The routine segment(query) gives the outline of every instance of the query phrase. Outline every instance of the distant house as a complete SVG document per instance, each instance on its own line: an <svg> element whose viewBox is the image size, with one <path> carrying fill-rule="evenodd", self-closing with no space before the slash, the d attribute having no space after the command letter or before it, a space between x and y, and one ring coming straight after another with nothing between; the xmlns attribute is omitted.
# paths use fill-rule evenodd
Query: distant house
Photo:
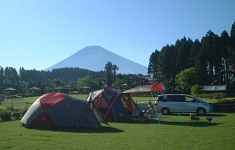
<svg viewBox="0 0 235 150"><path fill-rule="evenodd" d="M226 90L226 86L224 85L216 85L212 86L204 86L203 91L206 92L225 92Z"/></svg>
<svg viewBox="0 0 235 150"><path fill-rule="evenodd" d="M16 89L9 87L11 88L4 89L4 94L7 95L15 95L16 93Z"/></svg>
<svg viewBox="0 0 235 150"><path fill-rule="evenodd" d="M39 95L37 96L42 95L42 90L41 89L36 87L31 87L33 88L28 89L28 93L29 93L33 95Z"/></svg>
<svg viewBox="0 0 235 150"><path fill-rule="evenodd" d="M135 86L145 85L148 84L149 80L148 78L144 76L145 77L139 77L135 75L131 74L127 74L129 75L125 75L123 76L126 83L129 85L131 84Z"/></svg>
<svg viewBox="0 0 235 150"><path fill-rule="evenodd" d="M80 88L79 89L79 93L86 94L90 93L92 90L92 88L90 87L85 86Z"/></svg>
<svg viewBox="0 0 235 150"><path fill-rule="evenodd" d="M63 93L69 94L69 88L60 87L56 87L55 89L54 87L54 92Z"/></svg>

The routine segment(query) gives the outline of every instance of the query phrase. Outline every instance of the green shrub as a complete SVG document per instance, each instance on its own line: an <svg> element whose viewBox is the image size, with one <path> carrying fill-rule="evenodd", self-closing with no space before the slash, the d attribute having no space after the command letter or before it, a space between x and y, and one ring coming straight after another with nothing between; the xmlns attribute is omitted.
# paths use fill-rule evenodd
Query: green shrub
<svg viewBox="0 0 235 150"><path fill-rule="evenodd" d="M214 93L213 98L216 99L224 99L226 96L226 94L222 93Z"/></svg>
<svg viewBox="0 0 235 150"><path fill-rule="evenodd" d="M0 113L0 117L1 121L10 121L11 119L11 111L7 110L1 110Z"/></svg>
<svg viewBox="0 0 235 150"><path fill-rule="evenodd" d="M198 94L197 97L211 99L225 99L226 95L227 94L221 93L205 93L201 94Z"/></svg>
<svg viewBox="0 0 235 150"><path fill-rule="evenodd" d="M203 91L203 86L197 85L193 85L191 88L191 94L193 95L197 95L197 97L199 93L200 95Z"/></svg>
<svg viewBox="0 0 235 150"><path fill-rule="evenodd" d="M24 108L26 109L21 110L21 114L23 117L26 112L27 112L28 108Z"/></svg>
<svg viewBox="0 0 235 150"><path fill-rule="evenodd" d="M14 111L14 106L12 104L11 106L7 106L7 110L12 111Z"/></svg>
<svg viewBox="0 0 235 150"><path fill-rule="evenodd" d="M13 118L14 118L18 120L21 118L21 112L19 112L13 111L15 112L11 112L13 113L11 114Z"/></svg>

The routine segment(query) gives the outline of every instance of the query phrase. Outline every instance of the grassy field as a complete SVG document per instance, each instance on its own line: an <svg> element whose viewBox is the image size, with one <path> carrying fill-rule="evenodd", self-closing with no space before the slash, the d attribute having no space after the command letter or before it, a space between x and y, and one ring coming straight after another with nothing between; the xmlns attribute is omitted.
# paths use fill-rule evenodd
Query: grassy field
<svg viewBox="0 0 235 150"><path fill-rule="evenodd" d="M20 126L20 120L15 120L3 122L0 122L0 149L43 149L87 149L85 150L94 149L159 149L170 150L174 149L187 150L206 150L210 149L219 150L230 150L234 148L235 144L235 113L213 113L209 114L215 117L211 124L206 120L205 116L200 116L200 120L197 122L190 120L189 114L173 115L169 115L163 116L159 125L157 119L152 120L148 119L141 120L135 119L130 123L109 123L109 126L102 124L103 128L99 129L56 130L50 130L28 129ZM38 97L30 97L30 98L6 100L0 105L0 109L5 109L10 106L14 106L14 109L22 109L26 107L26 103L29 103L27 107L29 108L30 106ZM143 102L147 102L155 99L151 97L133 97L134 100L140 103ZM71 95L78 98L86 99L88 95Z"/></svg>
<svg viewBox="0 0 235 150"><path fill-rule="evenodd" d="M39 149L66 149L70 150L77 149L118 149L116 150L125 149L147 149L170 150L174 149L185 150L206 150L210 149L219 150L230 150L234 148L235 144L234 140L235 138L235 113L209 114L214 116L212 123L208 123L203 115L198 122L190 120L189 115L183 115L179 116L175 115L171 115L163 116L159 125L157 120L154 122L149 119L141 120L133 119L133 122L129 123L109 123L109 125L101 125L104 127L100 129L53 130L28 129L20 126L20 120L9 121L5 122L0 122L0 149L25 149L23 150L32 149L36 150Z"/></svg>
<svg viewBox="0 0 235 150"><path fill-rule="evenodd" d="M24 109L25 107L29 108L32 103L40 97L38 96L34 96L36 97L30 97L21 99L17 98L19 99L12 98L14 99L4 99L6 100L2 102L2 105L0 105L0 109L5 109L12 106L17 110L18 109ZM156 99L156 97L132 97L135 102L140 103L145 103L147 104L150 100L153 104ZM85 100L88 96L88 94L73 94L75 95L70 95L76 98L84 99ZM209 99L203 98L202 100L209 103L215 103L219 101L215 99ZM223 99L229 101L234 100L234 97L229 97L231 98L227 98Z"/></svg>
<svg viewBox="0 0 235 150"><path fill-rule="evenodd" d="M29 97L21 99L20 98L6 99L2 102L2 105L0 105L0 109L7 109L5 108L9 107L13 106L14 108L14 109L18 110L19 109L29 108L33 102L37 100L40 96L36 96L34 97ZM80 94L78 95L71 95L74 97L82 99L86 100L85 99L89 96L84 94Z"/></svg>

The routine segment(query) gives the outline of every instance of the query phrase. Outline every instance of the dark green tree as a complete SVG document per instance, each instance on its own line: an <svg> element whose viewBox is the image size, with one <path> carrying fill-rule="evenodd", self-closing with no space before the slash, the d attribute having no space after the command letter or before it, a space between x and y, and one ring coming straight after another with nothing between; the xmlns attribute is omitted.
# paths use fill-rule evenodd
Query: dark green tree
<svg viewBox="0 0 235 150"><path fill-rule="evenodd" d="M230 40L230 38L227 31L223 31L221 34L220 39L222 53L222 57L224 62L224 66L222 70L220 70L226 73L224 75L223 73L223 78L219 79L221 80L225 79L225 82L227 86L229 82L228 81L228 73L229 65L231 61L229 55L229 49L231 45Z"/></svg>
<svg viewBox="0 0 235 150"><path fill-rule="evenodd" d="M113 66L111 62L107 61L109 62L105 65L105 69L104 67L106 74L105 72L106 80L106 84L107 86L111 86L112 84L112 66Z"/></svg>
<svg viewBox="0 0 235 150"><path fill-rule="evenodd" d="M4 73L6 84L6 85L11 86L17 87L19 84L19 77L17 72L15 68L11 67L6 67Z"/></svg>
<svg viewBox="0 0 235 150"><path fill-rule="evenodd" d="M4 71L3 67L0 66L0 93L2 93L2 92L5 87L4 88L5 84L4 79L5 81L4 76Z"/></svg>
<svg viewBox="0 0 235 150"><path fill-rule="evenodd" d="M183 91L181 92L185 92L190 93L191 89L192 86L194 85L198 85L201 77L199 75L196 68L188 68L190 69L186 69L182 71L178 74L176 76L176 82L178 86L176 87L181 90Z"/></svg>
<svg viewBox="0 0 235 150"><path fill-rule="evenodd" d="M157 50L154 51L156 52L153 52L150 56L148 68L148 74L153 75L151 76L155 79L157 79L158 75L158 71L159 73L158 69L157 64L158 66L158 59L160 52Z"/></svg>
<svg viewBox="0 0 235 150"><path fill-rule="evenodd" d="M26 82L29 80L26 75L26 70L22 67L20 67L19 72L19 77L21 82L25 81Z"/></svg>
<svg viewBox="0 0 235 150"><path fill-rule="evenodd" d="M235 64L235 20L234 23L232 25L230 33L230 37L231 41L229 42L231 42L231 46L229 50L229 57L231 57L230 61L231 59L232 62L231 63Z"/></svg>
<svg viewBox="0 0 235 150"><path fill-rule="evenodd" d="M195 58L201 47L201 43L197 38L193 43L191 48L190 49L189 65L189 67L195 67L195 65L196 67Z"/></svg>
<svg viewBox="0 0 235 150"><path fill-rule="evenodd" d="M52 82L53 87L61 87L65 86L65 81L64 83L61 79L57 78L58 79L53 79Z"/></svg>
<svg viewBox="0 0 235 150"><path fill-rule="evenodd" d="M113 82L117 81L116 80L116 71L120 69L115 65L112 65L113 75Z"/></svg>
<svg viewBox="0 0 235 150"><path fill-rule="evenodd" d="M220 68L221 60L223 59L219 58L222 54L220 50L219 49L219 39L217 35L215 35L211 30L207 32L206 36L203 37L201 42L202 44L202 46L199 52L196 57L196 66L198 70L204 79L206 84L214 84L214 78L217 73L218 75L218 68ZM208 77L210 78L207 78Z"/></svg>
<svg viewBox="0 0 235 150"><path fill-rule="evenodd" d="M190 48L192 47L192 43L193 43L191 39L188 39L188 41L185 37L180 40L181 41L177 40L175 47L176 52L177 50L176 61L176 68L180 69L178 70L183 70L189 68L189 64L190 52Z"/></svg>
<svg viewBox="0 0 235 150"><path fill-rule="evenodd" d="M91 76L85 76L87 77L79 78L77 81L77 86L78 90L79 88L87 86L87 87L91 87L92 89L96 89L100 88L96 80L93 80Z"/></svg>
<svg viewBox="0 0 235 150"><path fill-rule="evenodd" d="M168 46L164 46L161 51L158 58L158 62L157 69L158 67L158 72L161 73L161 82L174 82L174 79L176 74L176 70L175 65L173 59L174 46L172 44L171 46L167 45Z"/></svg>
<svg viewBox="0 0 235 150"><path fill-rule="evenodd" d="M213 45L214 43L213 48L214 48L213 50L213 54L212 52L213 56L212 55L213 59L213 74L212 78L213 84L220 84L221 79L220 79L222 74L221 72L224 68L224 67L223 63L224 65L223 56L222 58L223 53L221 47L221 41L219 36L215 34L213 38Z"/></svg>
<svg viewBox="0 0 235 150"><path fill-rule="evenodd" d="M207 67L207 60L206 60L208 56L207 55L205 51L204 51L202 47L199 52L197 54L195 59L195 63L197 71L200 76L202 80L201 79L201 83L204 83L206 85L210 84L209 79Z"/></svg>
<svg viewBox="0 0 235 150"><path fill-rule="evenodd" d="M30 79L27 83L24 89L25 92L29 89L33 87L36 87L37 82L34 81Z"/></svg>

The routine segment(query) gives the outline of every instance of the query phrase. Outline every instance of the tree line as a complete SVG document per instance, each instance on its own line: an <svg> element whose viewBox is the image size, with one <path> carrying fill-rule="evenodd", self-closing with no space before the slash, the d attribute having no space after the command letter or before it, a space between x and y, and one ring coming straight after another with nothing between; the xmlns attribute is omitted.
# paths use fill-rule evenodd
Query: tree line
<svg viewBox="0 0 235 150"><path fill-rule="evenodd" d="M36 87L42 89L45 93L52 92L54 88L58 87L69 88L72 90L77 90L81 87L88 86L93 88L91 89L100 89L106 86L115 86L120 89L129 88L121 86L125 83L124 79L123 74L116 74L116 72L119 68L114 64L108 61L104 67L104 71L93 71L86 69L68 67L62 68L53 69L52 71L42 71L44 70L39 71L34 69L32 70L25 70L22 66L17 73L16 68L10 67L4 68L0 66L0 94L2 94L4 89L11 87L17 90L18 93L26 93L29 88ZM128 82L128 85L132 86L131 83Z"/></svg>
<svg viewBox="0 0 235 150"><path fill-rule="evenodd" d="M41 70L41 71L33 69L34 70L26 70L22 67L20 68L18 72L17 72L15 68L11 67L5 67L5 70L4 68L0 66L0 92L1 92L6 88L7 88L11 87L16 89L20 92L24 92L28 89L33 87L37 87L42 89L46 89L46 87L62 86L75 87L78 79L83 78L89 76L93 79L103 78L105 74L105 71L99 71L97 72L86 69L76 68L62 68L54 69L51 71L45 71Z"/></svg>
<svg viewBox="0 0 235 150"><path fill-rule="evenodd" d="M201 40L197 39L193 41L189 38L184 37L181 39L176 40L175 44L167 45L160 50L156 50L150 55L148 69L148 75L153 77L154 82L163 83L168 86L173 84L176 88L183 89L188 89L194 85L217 85L224 84L229 85L232 77L234 76L234 71L231 66L235 65L235 21L231 28L230 34L224 30L220 36L214 33L210 29ZM127 88L132 84L128 82L127 87L122 87L127 83L124 79L123 74L115 74L119 67L109 61L104 67L104 71L99 71L97 72L86 69L68 67L64 68L53 69L53 71L25 70L22 66L17 73L16 68L10 67L4 68L0 66L0 93L6 88L11 87L18 89L21 93L32 87L36 87L49 90L56 86L66 86L76 88L84 86L90 86L94 89L102 88L107 85L107 86L114 85L119 88ZM144 75L136 75L142 77Z"/></svg>
<svg viewBox="0 0 235 150"><path fill-rule="evenodd" d="M148 68L148 73L152 75L156 82L171 83L175 84L179 88L183 88L188 87L192 85L219 85L224 84L228 86L234 74L232 67L235 63L235 21L231 28L230 35L226 30L222 31L221 35L217 35L210 30L203 36L201 40L197 39L193 41L189 38L184 37L181 39L177 39L174 45L167 45L163 47L160 51L156 50L150 55L149 63ZM190 79L191 84L187 85L189 81L189 74L184 72L191 72L195 77Z"/></svg>

